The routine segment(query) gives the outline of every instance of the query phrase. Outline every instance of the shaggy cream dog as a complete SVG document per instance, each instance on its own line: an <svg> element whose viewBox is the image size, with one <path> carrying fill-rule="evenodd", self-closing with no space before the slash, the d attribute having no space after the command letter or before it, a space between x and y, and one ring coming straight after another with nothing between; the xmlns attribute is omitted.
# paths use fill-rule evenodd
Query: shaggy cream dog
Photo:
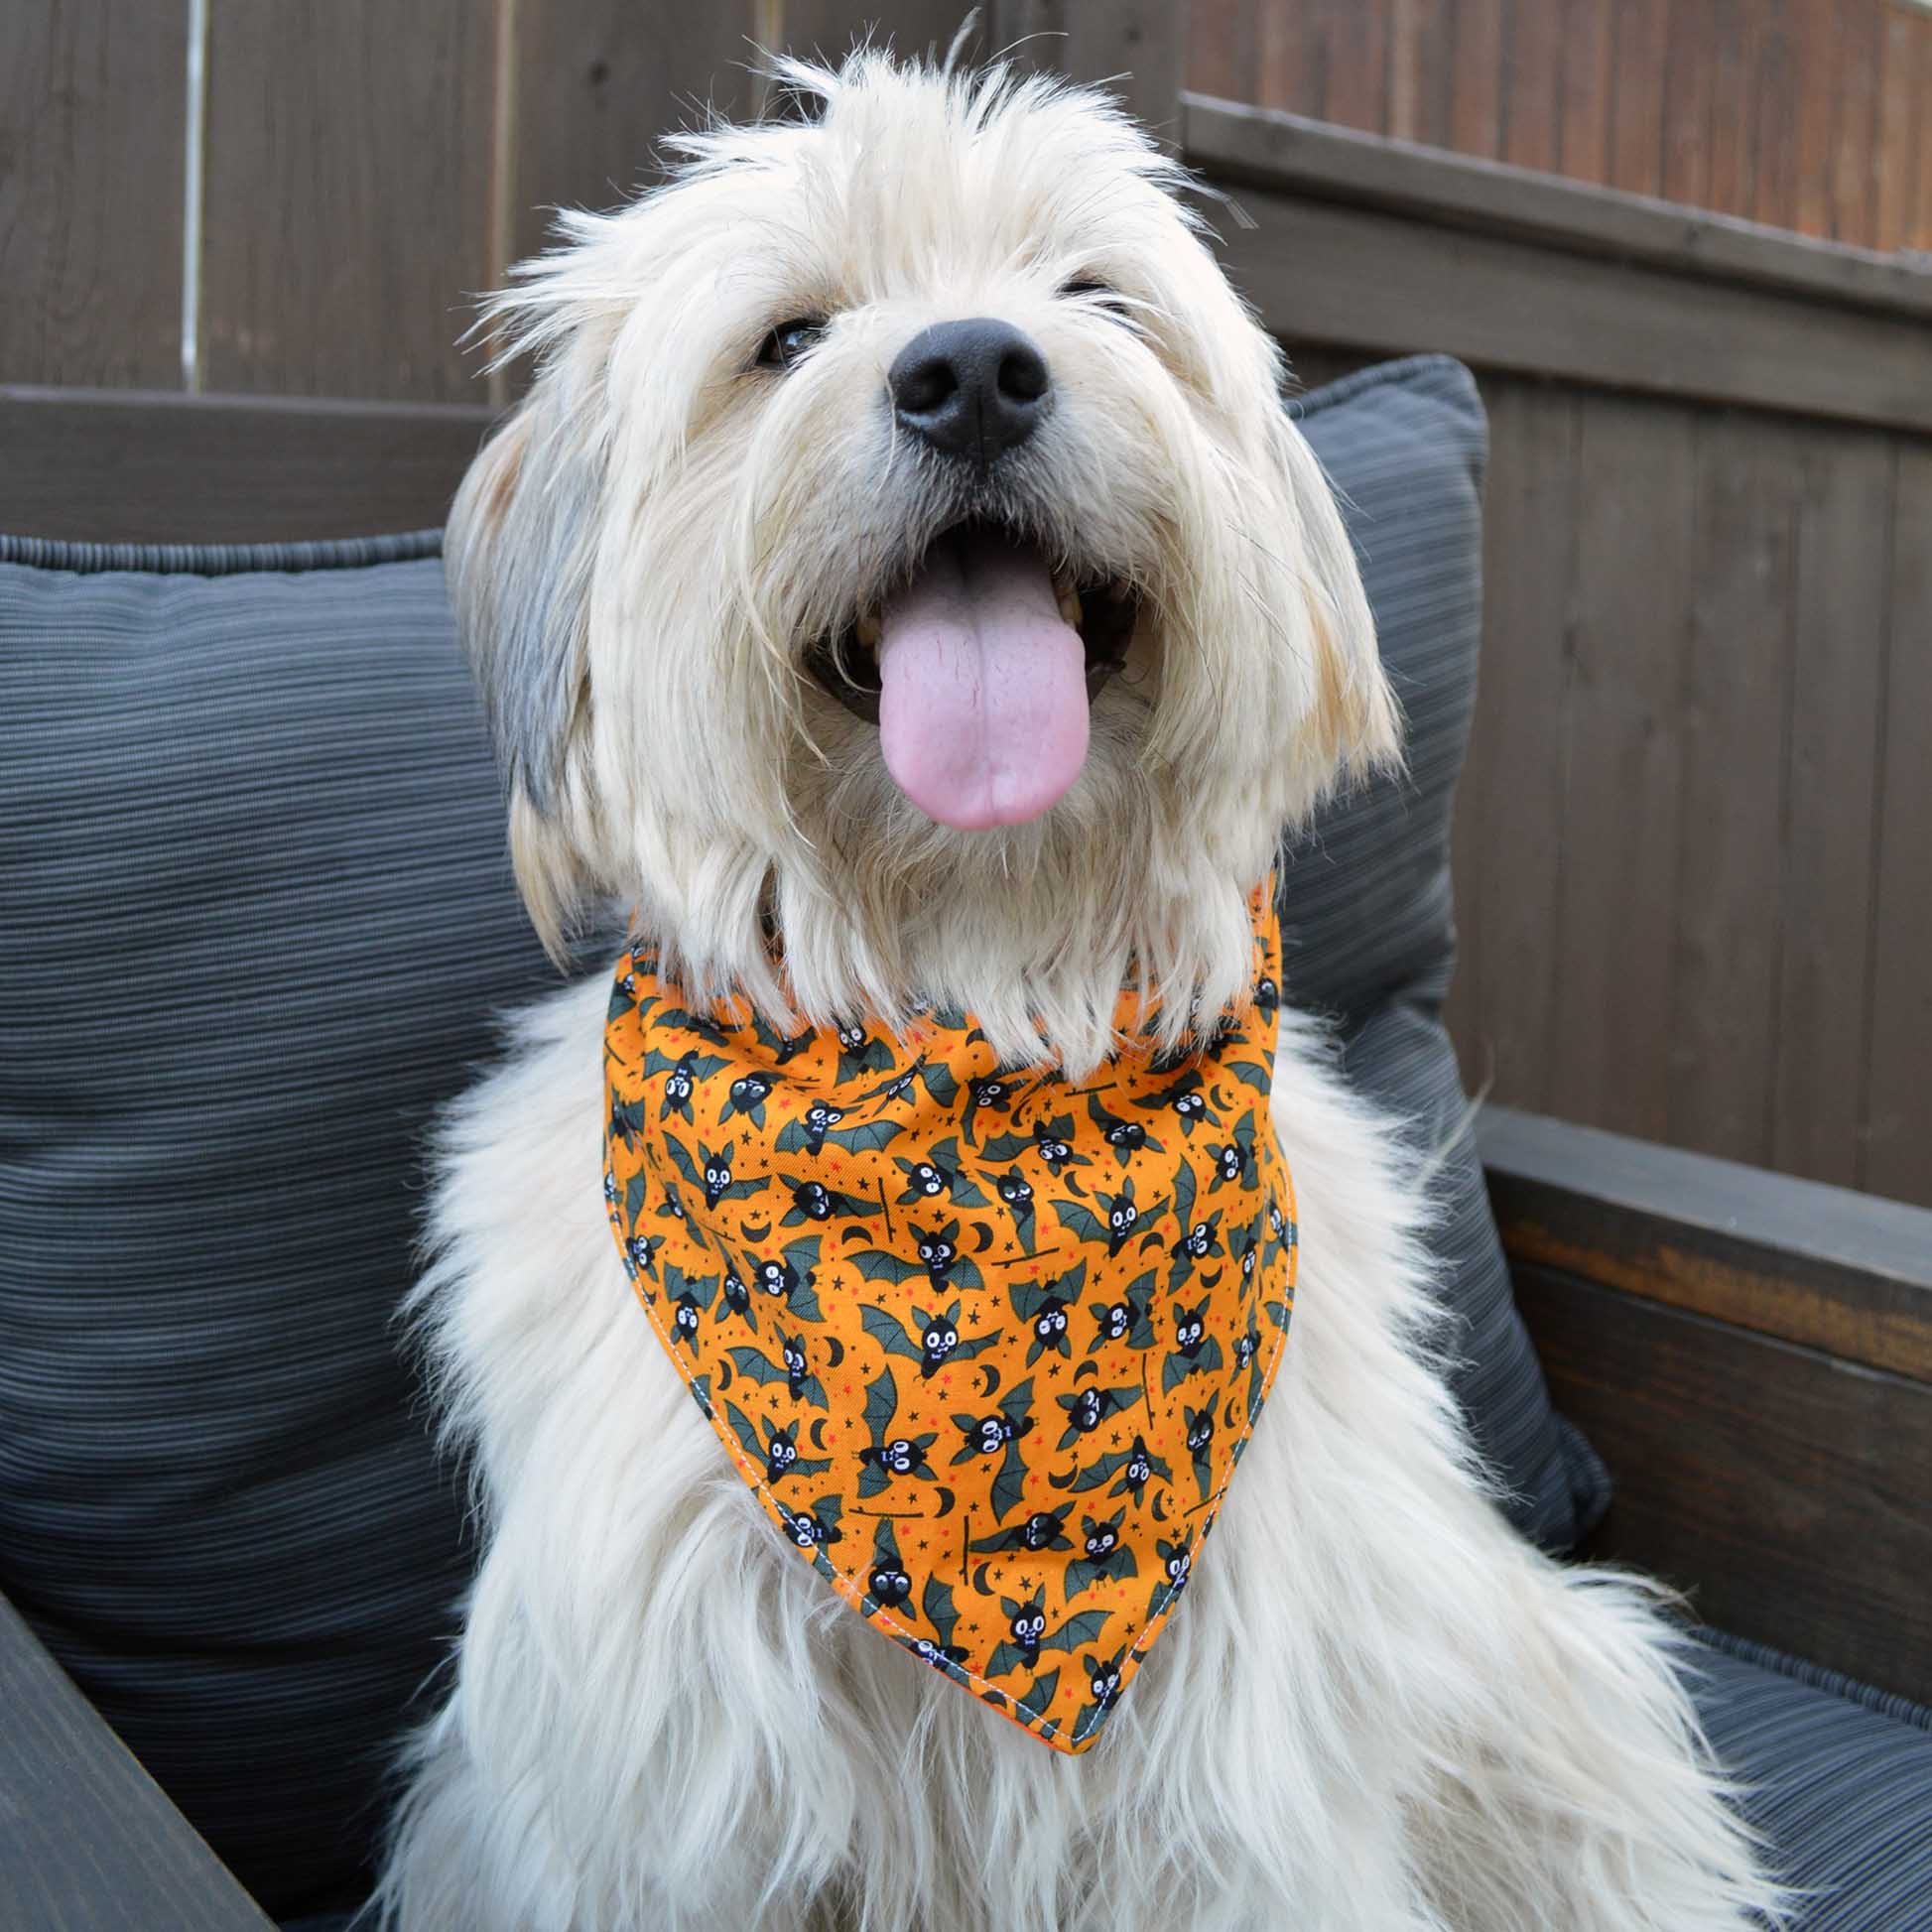
<svg viewBox="0 0 1932 1932"><path fill-rule="evenodd" d="M1348 540L1313 456L1278 405L1282 367L1174 196L1180 175L1097 95L997 70L969 76L859 54L838 70L778 69L811 115L693 138L675 183L611 216L578 215L496 307L542 374L465 481L451 528L451 577L510 779L512 851L535 920L554 943L581 907L614 899L699 995L737 986L782 1025L868 1011L897 1029L929 1001L967 1009L1002 1056L1085 1074L1105 1056L1123 982L1153 994L1168 1031L1245 994L1249 897L1291 826L1344 774L1394 756L1398 730ZM414 1750L379 1900L410 1932L615 1932L615 1928L1053 1928L1716 1932L1772 1903L1670 1662L1676 1640L1641 1583L1548 1562L1503 1525L1431 1352L1421 1192L1387 1126L1344 1091L1316 1028L1283 1014L1272 1113L1300 1201L1302 1274L1284 1367L1182 1607L1091 1751L1060 1755L860 1623L760 1513L639 1311L600 1200L605 983L596 976L523 1016L512 1061L456 1107L443 1143L433 1267L419 1298L451 1438L471 1456L487 1537L449 1699ZM892 612L942 569L966 584L995 566L1079 622L1031 668L993 641L980 683L935 697L932 650L894 641Z"/></svg>

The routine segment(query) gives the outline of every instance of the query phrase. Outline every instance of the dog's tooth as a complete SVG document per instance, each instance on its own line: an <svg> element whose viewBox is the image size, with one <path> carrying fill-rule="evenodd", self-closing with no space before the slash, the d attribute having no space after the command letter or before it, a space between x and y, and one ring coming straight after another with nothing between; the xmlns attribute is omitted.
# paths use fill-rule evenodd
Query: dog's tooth
<svg viewBox="0 0 1932 1932"><path fill-rule="evenodd" d="M857 640L861 647L875 650L881 640L882 632L881 625L876 615L864 614L857 619L855 630Z"/></svg>
<svg viewBox="0 0 1932 1932"><path fill-rule="evenodd" d="M1082 621L1083 614L1081 601L1077 592L1073 588L1069 587L1059 591L1058 598L1059 611L1064 621L1073 626L1078 627Z"/></svg>

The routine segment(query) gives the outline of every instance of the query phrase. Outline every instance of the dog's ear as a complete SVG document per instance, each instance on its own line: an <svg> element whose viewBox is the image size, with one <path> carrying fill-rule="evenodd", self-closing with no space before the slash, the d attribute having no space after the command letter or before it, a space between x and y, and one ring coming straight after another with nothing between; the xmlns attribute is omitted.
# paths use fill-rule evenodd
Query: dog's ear
<svg viewBox="0 0 1932 1932"><path fill-rule="evenodd" d="M531 393L474 459L454 499L446 539L446 569L462 642L472 664L508 791L511 850L520 888L539 934L554 958L563 958L566 925L586 884L584 853L591 798L580 748L587 718L587 618L598 482L594 440L569 434L555 368L539 378Z"/></svg>
<svg viewBox="0 0 1932 1932"><path fill-rule="evenodd" d="M1312 449L1285 411L1277 410L1272 425L1276 462L1297 527L1314 661L1316 702L1309 725L1311 751L1327 765L1327 780L1359 777L1399 762L1402 735L1399 708L1382 667L1373 623L1354 553L1332 488Z"/></svg>

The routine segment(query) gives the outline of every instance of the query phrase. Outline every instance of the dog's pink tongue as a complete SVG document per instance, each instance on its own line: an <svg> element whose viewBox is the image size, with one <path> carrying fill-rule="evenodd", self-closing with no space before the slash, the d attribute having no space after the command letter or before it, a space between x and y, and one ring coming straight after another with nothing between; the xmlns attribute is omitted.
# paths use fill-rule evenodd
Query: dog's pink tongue
<svg viewBox="0 0 1932 1932"><path fill-rule="evenodd" d="M966 832L1028 821L1046 812L1072 785L1086 757L1089 729L1084 646L1077 630L1060 615L1049 568L1039 552L984 533L959 532L935 543L916 580L881 612L879 718L882 750L890 774L910 799L934 820Z"/></svg>

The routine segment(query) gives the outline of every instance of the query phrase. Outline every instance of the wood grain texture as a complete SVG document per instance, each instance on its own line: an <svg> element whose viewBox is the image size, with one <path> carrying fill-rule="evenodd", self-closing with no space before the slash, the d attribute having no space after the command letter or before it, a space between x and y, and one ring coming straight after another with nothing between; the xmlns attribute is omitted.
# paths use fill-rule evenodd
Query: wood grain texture
<svg viewBox="0 0 1932 1932"><path fill-rule="evenodd" d="M494 7L475 0L454 7L397 8L376 0L213 0L208 50L203 330L205 384L210 390L450 401L471 396L476 362L456 345L471 317L470 298L495 279L490 216L496 44Z"/></svg>
<svg viewBox="0 0 1932 1932"><path fill-rule="evenodd" d="M491 418L487 409L463 406L363 405L97 391L0 389L0 528L14 534L91 541L219 543L289 541L412 530L439 525Z"/></svg>
<svg viewBox="0 0 1932 1932"><path fill-rule="evenodd" d="M1681 697L1685 616L1691 588L1695 463L1689 416L1611 397L1589 396L1580 400L1574 601L1563 702L1546 726L1561 738L1563 854L1557 885L1548 1092L1560 1111L1622 1132L1661 1137L1669 1118L1668 1035L1659 1017L1672 1011L1673 930L1678 904L1678 842L1686 775Z"/></svg>
<svg viewBox="0 0 1932 1932"><path fill-rule="evenodd" d="M20 0L0 11L0 381L171 387L180 384L186 10L131 0Z"/></svg>
<svg viewBox="0 0 1932 1932"><path fill-rule="evenodd" d="M747 113L755 104L754 40L761 24L753 0L690 7L668 0L545 0L516 8L510 169L513 202L509 215L510 259L525 259L545 246L556 208L609 209L661 175L658 143L665 133L700 125L708 107L727 115ZM831 27L832 8L799 5L803 30L790 36L792 47L809 53L814 45L842 49L849 36Z"/></svg>
<svg viewBox="0 0 1932 1932"><path fill-rule="evenodd" d="M1488 1107L1478 1117L1477 1132L1499 1230L1511 1259L1557 1267L1605 1287L1743 1328L1932 1387L1932 1212L1503 1107Z"/></svg>
<svg viewBox="0 0 1932 1932"><path fill-rule="evenodd" d="M1062 70L1085 82L1104 82L1125 106L1161 138L1171 143L1179 140L1179 100L1184 84L1191 30L1191 0L996 0L990 9L991 40L998 47L1016 47L1017 57L1030 64Z"/></svg>
<svg viewBox="0 0 1932 1932"><path fill-rule="evenodd" d="M1481 159L1429 151L1318 122L1302 115L1214 100L1191 92L1184 102L1188 157L1216 177L1426 216L1446 226L1537 241L1547 246L1849 306L1932 320L1932 272L1908 262L1667 206L1633 195Z"/></svg>
<svg viewBox="0 0 1932 1932"><path fill-rule="evenodd" d="M0 1875L6 1924L20 1932L102 1932L137 1927L178 1932L265 1932L271 1923L52 1658L9 1603L0 1600Z"/></svg>
<svg viewBox="0 0 1932 1932"><path fill-rule="evenodd" d="M1774 421L1728 412L1699 422L1691 574L1686 585L1690 623L1677 706L1683 764L1671 987L1669 1099L1664 1137L1679 1146L1758 1164L1769 1161L1784 897L1782 869L1794 598L1796 462L1790 431Z"/></svg>
<svg viewBox="0 0 1932 1932"><path fill-rule="evenodd" d="M782 27L782 44L790 51L838 59L862 38L893 45L901 54L923 56L932 51L943 57L970 11L956 0L781 0L777 10ZM663 11L683 19L706 10L682 8L673 0ZM686 31L699 25L698 19L689 21ZM730 6L717 11L729 15ZM978 41L984 41L983 23Z"/></svg>
<svg viewBox="0 0 1932 1932"><path fill-rule="evenodd" d="M1245 68L1220 54L1191 77L1195 89L1488 157L1877 249L1932 248L1932 202L1924 128L1932 125L1932 16L1895 0L1197 0L1197 45L1221 51L1237 42L1254 54Z"/></svg>
<svg viewBox="0 0 1932 1932"><path fill-rule="evenodd" d="M1872 940L1872 867L1861 859L1874 850L1884 643L1888 621L1894 456L1888 438L1817 428L1800 442L1797 539L1791 619L1794 635L1787 767L1788 800L1780 896L1783 924L1775 1036L1770 1164L1785 1172L1851 1187L1859 1181L1863 1058L1868 1018Z"/></svg>
<svg viewBox="0 0 1932 1932"><path fill-rule="evenodd" d="M1562 715L1578 514L1578 401L1570 392L1493 376L1482 383L1491 436L1483 520L1483 644L1471 747L1457 801L1453 856L1460 952L1447 1017L1461 1050L1465 1085L1508 1103L1540 1109L1553 1106L1550 1060L1555 1009L1556 917L1565 848L1563 744L1553 722Z"/></svg>
<svg viewBox="0 0 1932 1932"><path fill-rule="evenodd" d="M1239 199L1257 225L1224 232L1224 260L1279 335L1399 351L1437 348L1488 366L1559 376L1639 392L1876 424L1932 429L1932 334L1919 322L1769 299L1763 292L1574 255L1555 266L1547 249L1502 235L1470 234L1376 210L1331 205L1243 188Z"/></svg>
<svg viewBox="0 0 1932 1932"><path fill-rule="evenodd" d="M1932 1600L1922 1583L1932 1564L1932 1519L1922 1507L1923 1471L1932 1465L1932 1389L1896 1376L1846 1366L1827 1355L1605 1289L1554 1270L1529 1265L1514 1271L1517 1302L1541 1358L1556 1407L1583 1430L1610 1467L1617 1486L1610 1510L1584 1553L1640 1567L1689 1593L1698 1617L1915 1699L1932 1698Z"/></svg>
<svg viewBox="0 0 1932 1932"><path fill-rule="evenodd" d="M1865 1056L1866 1139L1860 1182L1877 1193L1932 1204L1932 447L1916 442L1899 447L1891 539L1890 609L1886 644L1879 832L1876 847L1870 1011Z"/></svg>

